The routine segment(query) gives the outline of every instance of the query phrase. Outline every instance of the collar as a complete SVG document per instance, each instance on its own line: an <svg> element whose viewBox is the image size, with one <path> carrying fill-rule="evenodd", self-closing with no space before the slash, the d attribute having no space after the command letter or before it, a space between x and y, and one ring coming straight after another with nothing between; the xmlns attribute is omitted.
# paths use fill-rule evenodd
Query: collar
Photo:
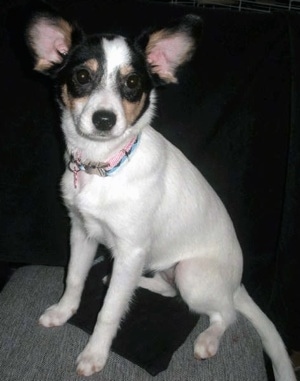
<svg viewBox="0 0 300 381"><path fill-rule="evenodd" d="M70 160L68 164L68 168L74 175L74 187L77 188L78 176L78 172L83 171L88 174L97 175L103 177L111 176L122 164L128 160L133 153L139 141L139 135L131 139L125 146L125 147L107 161L105 162L82 162L80 158L73 155L70 156Z"/></svg>

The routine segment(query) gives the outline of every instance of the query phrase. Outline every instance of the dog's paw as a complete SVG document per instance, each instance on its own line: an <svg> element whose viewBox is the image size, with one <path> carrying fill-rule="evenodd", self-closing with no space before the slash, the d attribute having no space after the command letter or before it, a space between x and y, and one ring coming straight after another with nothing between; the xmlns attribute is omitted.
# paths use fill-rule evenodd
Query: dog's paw
<svg viewBox="0 0 300 381"><path fill-rule="evenodd" d="M108 356L108 354L104 354L95 349L89 347L88 345L78 357L77 360L77 369L76 371L78 375L83 376L89 376L97 372L101 371L104 367L106 363Z"/></svg>
<svg viewBox="0 0 300 381"><path fill-rule="evenodd" d="M199 360L206 359L212 357L217 353L219 345L219 339L212 335L206 332L201 333L194 343L194 357Z"/></svg>
<svg viewBox="0 0 300 381"><path fill-rule="evenodd" d="M45 327L54 327L63 325L76 311L69 308L63 307L62 308L59 304L55 304L47 309L40 317L39 320L39 324Z"/></svg>

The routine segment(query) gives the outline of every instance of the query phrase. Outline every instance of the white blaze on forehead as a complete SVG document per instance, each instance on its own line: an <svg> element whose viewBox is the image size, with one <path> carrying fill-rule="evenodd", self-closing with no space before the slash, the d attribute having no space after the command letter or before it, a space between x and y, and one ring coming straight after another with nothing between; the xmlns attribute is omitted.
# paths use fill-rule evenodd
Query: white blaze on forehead
<svg viewBox="0 0 300 381"><path fill-rule="evenodd" d="M113 73L121 67L129 64L131 59L130 54L130 50L123 37L116 37L115 39L109 40L105 38L103 40L103 47L105 55L106 65L106 72L109 79Z"/></svg>

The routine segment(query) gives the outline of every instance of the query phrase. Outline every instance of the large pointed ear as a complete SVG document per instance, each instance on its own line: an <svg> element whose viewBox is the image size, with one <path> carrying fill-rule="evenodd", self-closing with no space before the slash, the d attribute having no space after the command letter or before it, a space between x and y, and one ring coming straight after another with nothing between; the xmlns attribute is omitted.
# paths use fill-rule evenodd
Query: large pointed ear
<svg viewBox="0 0 300 381"><path fill-rule="evenodd" d="M34 53L35 63L34 69L45 73L55 65L61 63L68 52L72 44L72 37L75 27L70 23L64 19L58 16L46 13L39 13L34 16L28 26L26 36L27 43L33 52Z"/></svg>
<svg viewBox="0 0 300 381"><path fill-rule="evenodd" d="M150 34L145 51L147 60L150 65L152 72L158 75L160 79L167 83L177 83L176 72L179 66L190 60L197 46L202 30L202 21L200 17L195 15L185 15L177 25L156 31Z"/></svg>

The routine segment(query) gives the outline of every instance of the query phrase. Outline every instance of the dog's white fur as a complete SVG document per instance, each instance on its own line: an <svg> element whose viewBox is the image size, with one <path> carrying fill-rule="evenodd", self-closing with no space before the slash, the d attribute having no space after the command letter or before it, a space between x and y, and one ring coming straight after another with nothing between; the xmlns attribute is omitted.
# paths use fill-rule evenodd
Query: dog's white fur
<svg viewBox="0 0 300 381"><path fill-rule="evenodd" d="M107 294L93 333L86 347L78 358L78 373L87 376L102 369L107 360L111 344L134 291L138 285L167 296L175 296L177 289L192 311L209 315L210 325L195 341L194 352L196 358L203 359L213 356L217 351L222 334L235 319L237 310L243 313L253 324L261 336L266 351L271 358L277 381L292 381L296 379L282 341L274 326L255 304L240 283L243 263L241 250L230 218L218 196L199 172L180 151L150 126L155 100L155 94L153 89L149 108L134 126L127 127L120 97L111 85L116 67L129 63L130 55L125 40L120 38L113 41L104 41L104 48L109 67L107 71L106 85L84 104L78 104L73 111L63 108L62 125L66 140L68 153L79 152L83 160L105 161L121 149L131 137L140 134L139 145L127 163L112 176L103 178L81 172L78 181L78 187L74 189L72 173L67 169L62 180L63 195L71 216L71 254L65 292L58 304L51 307L40 317L40 323L47 327L64 324L77 310L86 278L99 241L110 248L114 259L113 270ZM99 105L113 110L118 115L118 121L107 138L93 137L92 114ZM141 277L144 270L153 270L157 274L151 279Z"/></svg>

